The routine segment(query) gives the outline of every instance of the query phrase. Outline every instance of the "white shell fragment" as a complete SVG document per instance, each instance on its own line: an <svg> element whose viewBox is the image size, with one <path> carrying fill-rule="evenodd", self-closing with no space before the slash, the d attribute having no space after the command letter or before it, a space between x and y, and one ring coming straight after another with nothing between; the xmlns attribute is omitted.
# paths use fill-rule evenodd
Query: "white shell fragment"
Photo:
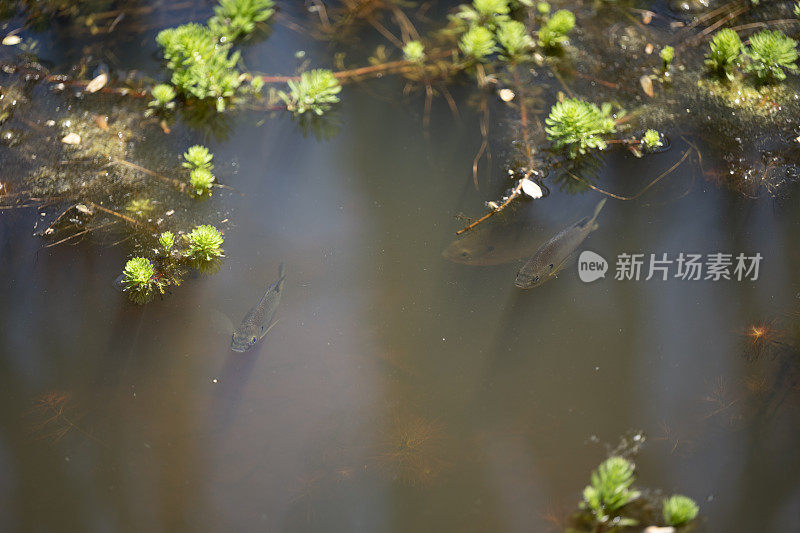
<svg viewBox="0 0 800 533"><path fill-rule="evenodd" d="M94 93L100 90L106 85L108 81L108 77L106 73L102 73L96 77L89 82L86 87L86 91L90 93Z"/></svg>
<svg viewBox="0 0 800 533"><path fill-rule="evenodd" d="M498 95L502 101L507 102L509 102L515 98L515 94L512 90L507 88L503 88L498 91Z"/></svg>
<svg viewBox="0 0 800 533"><path fill-rule="evenodd" d="M543 192L540 186L533 181L527 178L521 179L521 187L523 192L528 196L534 199L542 198Z"/></svg>
<svg viewBox="0 0 800 533"><path fill-rule="evenodd" d="M22 39L17 35L7 35L2 41L2 45L11 46L17 45L17 44L21 43Z"/></svg>
<svg viewBox="0 0 800 533"><path fill-rule="evenodd" d="M61 139L63 143L71 145L76 145L80 144L81 140L81 137L76 133L70 133Z"/></svg>

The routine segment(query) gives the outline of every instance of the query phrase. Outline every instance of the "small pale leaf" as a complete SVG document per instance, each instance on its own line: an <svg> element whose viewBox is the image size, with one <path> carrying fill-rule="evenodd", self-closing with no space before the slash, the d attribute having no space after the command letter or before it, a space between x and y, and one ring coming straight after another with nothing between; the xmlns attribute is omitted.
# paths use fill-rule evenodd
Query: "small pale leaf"
<svg viewBox="0 0 800 533"><path fill-rule="evenodd" d="M17 35L8 35L2 40L2 44L8 46L13 46L18 44L21 43L22 39Z"/></svg>
<svg viewBox="0 0 800 533"><path fill-rule="evenodd" d="M647 96L652 98L654 95L654 90L652 80L648 75L642 75L639 80L641 87Z"/></svg>
<svg viewBox="0 0 800 533"><path fill-rule="evenodd" d="M100 90L106 85L108 81L108 77L106 73L101 73L87 84L86 91L90 93L94 93Z"/></svg>
<svg viewBox="0 0 800 533"><path fill-rule="evenodd" d="M64 137L61 139L63 143L72 145L76 145L80 144L81 140L81 138L78 134L73 132L68 134Z"/></svg>

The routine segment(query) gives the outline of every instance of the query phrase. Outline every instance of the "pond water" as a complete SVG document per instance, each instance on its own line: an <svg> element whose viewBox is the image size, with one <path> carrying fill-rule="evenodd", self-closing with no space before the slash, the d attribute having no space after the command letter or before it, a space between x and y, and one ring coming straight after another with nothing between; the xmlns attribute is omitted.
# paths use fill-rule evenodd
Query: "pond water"
<svg viewBox="0 0 800 533"><path fill-rule="evenodd" d="M478 111L469 105L470 87L451 87L460 112L456 119L443 100L435 100L426 132L421 92L402 98L404 81L392 77L346 87L335 117L341 130L327 141L304 135L288 116L238 116L226 140L179 126L170 139L178 147L205 140L220 165L220 180L245 194L217 191L211 205L232 219L225 233L225 260L219 274L189 279L166 297L141 307L128 302L111 284L129 255L125 246L91 241L45 248L46 241L33 234L39 210L5 210L0 215L0 523L8 531L562 531L564 516L575 510L591 472L625 436L643 435L645 442L636 456L637 485L691 496L701 505L701 531L792 531L800 514L799 358L789 339L761 359L749 328L762 324L786 331L796 327L800 293L800 214L792 187L753 199L713 182L689 143L703 142L703 133L675 129L670 150L639 159L619 149L605 153L595 181L605 190L632 195L691 151L686 161L642 197L628 202L609 198L598 219L599 227L579 249L595 251L610 262L605 278L584 284L574 260L552 282L525 292L512 283L523 260L483 266L447 260L442 254L463 224L455 215L480 213L484 202L502 195L514 121L500 112L491 116L492 160L481 164L477 191L470 171L481 142ZM533 248L590 211L603 196L593 191L571 196L555 186L543 200L526 201L489 223L513 245L533 234ZM645 280L649 254L743 254L763 256L757 280ZM276 23L270 36L245 48L247 66L262 72L291 73L297 65L293 52L301 49L318 64L330 64L334 48ZM288 275L275 326L262 342L245 354L231 352L224 316L237 324L276 276L282 261ZM159 75L154 31L177 22L157 12L136 21L155 28L113 43L106 60ZM44 56L57 65L79 60L64 21L40 33ZM618 254L646 254L641 280L614 280ZM306 16L299 5L283 8L296 17ZM42 401L55 408L42 415Z"/></svg>

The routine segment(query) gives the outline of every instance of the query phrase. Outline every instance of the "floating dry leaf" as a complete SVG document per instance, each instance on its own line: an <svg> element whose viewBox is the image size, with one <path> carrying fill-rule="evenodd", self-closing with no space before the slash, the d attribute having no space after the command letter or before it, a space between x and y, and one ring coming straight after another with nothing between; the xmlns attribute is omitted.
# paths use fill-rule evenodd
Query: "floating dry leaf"
<svg viewBox="0 0 800 533"><path fill-rule="evenodd" d="M94 93L100 90L106 85L108 81L108 77L106 73L101 73L89 82L86 87L86 91L90 93Z"/></svg>
<svg viewBox="0 0 800 533"><path fill-rule="evenodd" d="M68 134L62 138L62 142L66 144L75 145L76 145L80 144L81 140L81 138L78 134L73 132Z"/></svg>
<svg viewBox="0 0 800 533"><path fill-rule="evenodd" d="M646 48L644 50L647 55L653 54L652 53L654 50L654 46L650 43L649 43L644 47Z"/></svg>
<svg viewBox="0 0 800 533"><path fill-rule="evenodd" d="M654 90L652 80L648 75L642 75L639 80L641 87L647 96L652 98L654 95Z"/></svg>

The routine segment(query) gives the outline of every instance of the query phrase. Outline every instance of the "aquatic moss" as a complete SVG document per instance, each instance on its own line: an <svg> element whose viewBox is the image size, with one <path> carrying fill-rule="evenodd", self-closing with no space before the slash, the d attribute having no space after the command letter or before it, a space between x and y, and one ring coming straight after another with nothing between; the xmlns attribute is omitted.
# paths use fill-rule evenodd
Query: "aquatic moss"
<svg viewBox="0 0 800 533"><path fill-rule="evenodd" d="M412 40L405 44L403 48L403 53L406 60L418 63L424 61L425 57L425 52L424 45L420 41L416 40Z"/></svg>
<svg viewBox="0 0 800 533"><path fill-rule="evenodd" d="M255 29L257 23L267 21L275 13L273 0L219 0L219 4L214 9L214 15L208 21L209 28L224 41L230 41L251 34Z"/></svg>
<svg viewBox="0 0 800 533"><path fill-rule="evenodd" d="M191 169L189 181L195 195L200 196L210 194L212 185L215 179L215 178L208 168L200 167Z"/></svg>
<svg viewBox="0 0 800 533"><path fill-rule="evenodd" d="M510 11L509 3L508 0L473 0L473 6L476 12L483 17L494 17L498 15L507 15Z"/></svg>
<svg viewBox="0 0 800 533"><path fill-rule="evenodd" d="M492 31L485 27L475 25L463 34L458 44L459 48L464 55L476 61L482 61L496 51L496 45Z"/></svg>
<svg viewBox="0 0 800 533"><path fill-rule="evenodd" d="M568 40L568 35L575 26L575 17L573 13L567 10L562 9L553 14L553 16L545 21L539 30L538 34L539 44L544 48L555 48L561 45Z"/></svg>
<svg viewBox="0 0 800 533"><path fill-rule="evenodd" d="M534 42L523 23L514 20L510 20L500 24L496 33L496 37L498 42L504 51L501 55L501 58L511 61L517 61L524 58L525 56L533 46Z"/></svg>
<svg viewBox="0 0 800 533"><path fill-rule="evenodd" d="M165 84L157 84L151 91L151 95L155 99L149 102L148 106L153 107L160 107L165 108L174 107L174 100L176 96L176 92L172 86Z"/></svg>
<svg viewBox="0 0 800 533"><path fill-rule="evenodd" d="M551 108L549 115L545 120L548 139L553 142L555 148L568 147L570 157L575 157L578 153L584 154L590 149L604 149L607 145L602 136L616 131L615 122L611 116L611 108L609 104L603 104L601 108L594 104L573 98L569 98L557 103Z"/></svg>
<svg viewBox="0 0 800 533"><path fill-rule="evenodd" d="M614 456L603 462L591 475L591 483L584 489L583 494L582 508L591 511L597 523L602 524L608 522L624 506L639 498L640 492L632 489L631 487L635 480L633 463L621 457ZM624 520L615 522L618 525L633 525L636 521Z"/></svg>
<svg viewBox="0 0 800 533"><path fill-rule="evenodd" d="M674 58L675 52L674 47L670 46L665 46L659 51L659 56L662 60L662 68L663 72L667 72L669 69Z"/></svg>
<svg viewBox="0 0 800 533"><path fill-rule="evenodd" d="M662 510L663 518L668 526L679 527L684 525L695 519L699 511L699 507L691 498L681 495L674 495L664 500Z"/></svg>
<svg viewBox="0 0 800 533"><path fill-rule="evenodd" d="M123 275L122 282L132 301L140 304L145 303L152 298L154 290L154 283L155 268L149 259L141 257L134 257L127 261L122 274Z"/></svg>
<svg viewBox="0 0 800 533"><path fill-rule="evenodd" d="M160 234L158 238L158 242L159 244L165 252L170 252L174 246L175 240L174 234L170 231L165 231Z"/></svg>
<svg viewBox="0 0 800 533"><path fill-rule="evenodd" d="M745 54L748 59L746 70L755 74L760 81L767 83L784 80L786 76L785 70L795 73L799 70L795 63L798 58L798 53L796 48L797 42L780 31L763 30L750 37L749 46L745 48Z"/></svg>
<svg viewBox="0 0 800 533"><path fill-rule="evenodd" d="M206 262L212 261L223 256L223 251L221 247L224 240L222 235L218 229L211 225L201 225L185 236L188 246L185 254L187 258L195 261Z"/></svg>
<svg viewBox="0 0 800 533"><path fill-rule="evenodd" d="M734 75L734 69L736 66L743 46L740 38L736 32L728 28L725 28L715 33L709 45L709 52L706 56L705 65L714 72L719 75L723 75L732 81Z"/></svg>
<svg viewBox="0 0 800 533"><path fill-rule="evenodd" d="M643 148L650 150L664 146L661 135L658 131L652 129L648 129L643 136L640 142Z"/></svg>
<svg viewBox="0 0 800 533"><path fill-rule="evenodd" d="M171 83L186 94L198 99L215 98L217 110L224 110L226 106L226 98L234 97L242 82L242 74L236 69L240 56L238 52L230 53L230 45L219 41L219 37L206 26L192 23L163 30L157 35L156 40L161 47L168 66L172 72Z"/></svg>
<svg viewBox="0 0 800 533"><path fill-rule="evenodd" d="M341 90L341 85L337 79L330 70L318 69L301 73L299 81L288 81L289 92L280 91L278 95L284 101L288 110L297 115L301 115L310 111L317 115L322 115L329 110L332 105L339 102L338 94Z"/></svg>
<svg viewBox="0 0 800 533"><path fill-rule="evenodd" d="M185 160L182 164L183 167L191 169L203 168L209 170L213 168L212 162L213 156L210 152L207 147L200 145L193 145L183 154Z"/></svg>

